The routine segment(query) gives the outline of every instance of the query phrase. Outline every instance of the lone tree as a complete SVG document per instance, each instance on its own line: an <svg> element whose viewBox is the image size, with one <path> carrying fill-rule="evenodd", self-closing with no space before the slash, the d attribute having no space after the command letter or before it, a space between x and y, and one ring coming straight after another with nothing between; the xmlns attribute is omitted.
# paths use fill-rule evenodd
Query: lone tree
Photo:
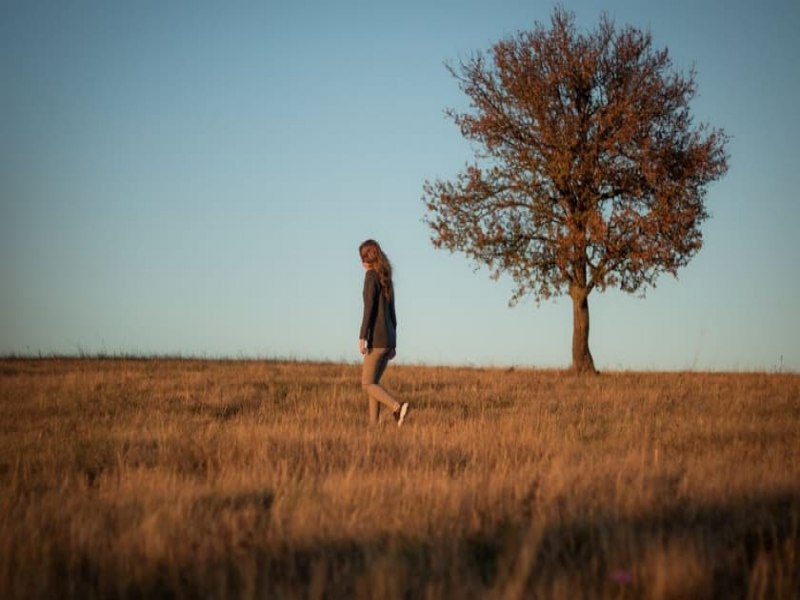
<svg viewBox="0 0 800 600"><path fill-rule="evenodd" d="M537 22L533 29L495 43L488 55L480 52L448 69L470 100L470 112L447 111L465 138L475 143L475 158L454 181L425 181L423 196L434 247L463 252L478 264L488 265L494 279L507 272L516 282L511 305L530 293L537 301L568 292L573 302L572 368L578 372L596 372L589 346L589 293L615 285L625 292L645 291L663 271L676 275L702 246L701 224L708 216L704 203L707 185L727 172L726 135L722 130L693 125L688 106L696 91L694 69L687 74L674 71L666 49L654 49L651 34L629 26L619 29L605 15L594 31L578 32L574 14L558 7L553 11L549 29Z"/></svg>

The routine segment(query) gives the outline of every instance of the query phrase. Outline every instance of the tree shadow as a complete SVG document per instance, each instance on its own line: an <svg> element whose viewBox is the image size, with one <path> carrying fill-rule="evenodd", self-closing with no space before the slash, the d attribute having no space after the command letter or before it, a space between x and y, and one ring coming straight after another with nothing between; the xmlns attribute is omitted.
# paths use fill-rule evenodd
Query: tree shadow
<svg viewBox="0 0 800 600"><path fill-rule="evenodd" d="M765 597L800 597L800 492L796 490L734 498L725 502L703 504L679 504L633 518L604 513L578 518L547 518L539 528L535 509L506 517L483 531L461 536L434 532L430 540L393 534L353 539L330 539L305 544L269 535L268 514L273 509L274 493L263 490L229 497L215 494L202 499L204 517L240 510L264 512L263 526L246 549L229 547L214 558L185 558L179 563L153 563L152 568L132 579L123 572L102 573L103 557L71 556L65 546L55 558L49 580L63 587L43 589L43 594L61 597L190 598L208 597L212 587L214 597L325 598L361 597L414 598L429 596L461 598L612 597L618 598L677 597L747 598L752 592L759 567L766 582L758 595ZM658 590L651 589L654 580L647 570L647 558L660 555L665 561L678 560L674 581L663 582ZM687 559L699 558L703 577L693 579L682 572L682 556L663 551L670 548L695 550Z"/></svg>

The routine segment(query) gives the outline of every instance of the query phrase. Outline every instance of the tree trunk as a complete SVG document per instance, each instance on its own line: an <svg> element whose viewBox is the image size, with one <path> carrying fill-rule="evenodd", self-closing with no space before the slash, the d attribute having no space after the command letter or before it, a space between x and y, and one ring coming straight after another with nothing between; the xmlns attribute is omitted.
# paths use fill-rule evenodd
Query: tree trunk
<svg viewBox="0 0 800 600"><path fill-rule="evenodd" d="M573 329L572 352L572 370L580 374L596 374L596 370L589 347L589 320L588 291L585 287L573 286L570 291L573 303Z"/></svg>

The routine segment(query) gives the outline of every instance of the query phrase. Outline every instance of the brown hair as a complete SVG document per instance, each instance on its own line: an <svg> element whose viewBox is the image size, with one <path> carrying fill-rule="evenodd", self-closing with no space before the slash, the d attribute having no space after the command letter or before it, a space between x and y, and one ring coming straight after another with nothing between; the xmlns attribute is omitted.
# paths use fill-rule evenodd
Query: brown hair
<svg viewBox="0 0 800 600"><path fill-rule="evenodd" d="M367 239L359 245L359 253L362 260L373 270L377 273L383 292L387 300L391 300L393 296L392 269L391 264L387 256L385 255L377 241L371 239Z"/></svg>

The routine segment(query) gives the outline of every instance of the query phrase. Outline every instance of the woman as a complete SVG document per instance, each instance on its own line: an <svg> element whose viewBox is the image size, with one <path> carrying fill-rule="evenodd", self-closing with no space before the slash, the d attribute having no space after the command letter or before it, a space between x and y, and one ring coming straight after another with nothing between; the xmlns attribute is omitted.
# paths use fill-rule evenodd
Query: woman
<svg viewBox="0 0 800 600"><path fill-rule="evenodd" d="M359 349L364 358L362 377L362 387L369 397L369 415L371 424L378 424L380 415L380 403L390 409L399 426L403 425L409 410L408 402L399 403L378 383L389 361L396 355L396 318L391 264L375 240L368 239L359 246L359 252L365 272L363 295L364 308L359 338Z"/></svg>

